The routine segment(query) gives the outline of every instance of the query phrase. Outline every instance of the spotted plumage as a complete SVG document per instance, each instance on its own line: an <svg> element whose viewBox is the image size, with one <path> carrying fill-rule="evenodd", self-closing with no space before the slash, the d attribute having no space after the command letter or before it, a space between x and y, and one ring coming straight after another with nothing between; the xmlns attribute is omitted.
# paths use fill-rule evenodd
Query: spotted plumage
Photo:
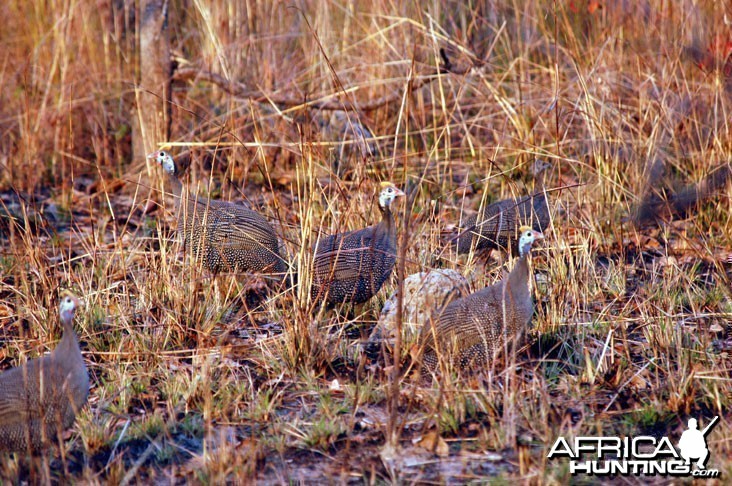
<svg viewBox="0 0 732 486"><path fill-rule="evenodd" d="M89 389L89 378L72 324L79 301L71 294L61 297L60 314L64 331L62 339L50 355L28 361L22 365L8 370L0 374L0 450L37 453L42 452L47 445L58 443L62 433L73 425L76 415L87 400Z"/></svg>
<svg viewBox="0 0 732 486"><path fill-rule="evenodd" d="M262 215L239 204L229 202L200 198L194 195L182 196L183 188L178 176L178 170L171 155L163 150L149 155L159 163L168 176L175 199L175 205L178 221L178 230L182 237L186 249L191 250L195 258L201 261L206 269L215 274L223 271L266 272L285 274L286 264L280 254L278 240L272 227ZM185 204L180 203L185 196Z"/></svg>
<svg viewBox="0 0 732 486"><path fill-rule="evenodd" d="M404 196L403 192L390 183L382 183L379 199L379 206L383 219L377 224L363 229L319 238L314 247L313 277L311 295L315 303L324 301L331 307L340 303L348 302L356 304L365 302L372 298L391 274L396 260L396 228L390 206L396 197Z"/></svg>
<svg viewBox="0 0 732 486"><path fill-rule="evenodd" d="M529 325L533 312L533 302L529 289L529 271L527 257L533 243L537 240L543 238L542 234L526 226L520 229L521 235L519 240L520 256L512 271L499 282L449 304L441 313L437 321L425 323L421 332L420 343L423 351L422 358L423 373L431 373L438 369L440 359L454 367L462 370L488 366L493 363L495 355L504 348L504 344L515 342L523 333Z"/></svg>
<svg viewBox="0 0 732 486"><path fill-rule="evenodd" d="M517 199L500 200L486 206L482 212L466 219L462 225L464 229L458 237L456 243L456 249L459 254L469 253L472 248L476 251L494 249L499 249L505 252L511 251L514 255L518 253L518 247L519 227L523 225L531 225L535 231L544 232L550 222L550 217L546 197L543 192Z"/></svg>

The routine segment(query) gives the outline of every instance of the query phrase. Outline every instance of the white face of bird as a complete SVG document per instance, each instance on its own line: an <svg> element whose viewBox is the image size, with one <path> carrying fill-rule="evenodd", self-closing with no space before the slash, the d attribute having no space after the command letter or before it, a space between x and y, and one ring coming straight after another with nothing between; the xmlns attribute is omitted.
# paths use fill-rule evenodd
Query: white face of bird
<svg viewBox="0 0 732 486"><path fill-rule="evenodd" d="M535 241L545 238L541 232L536 231L529 227L524 226L520 228L519 249L521 257L526 254L530 251L532 245Z"/></svg>
<svg viewBox="0 0 732 486"><path fill-rule="evenodd" d="M160 164L164 171L169 174L175 174L175 166L174 161L172 157L168 152L164 151L157 151L147 155L147 159L155 159L158 164Z"/></svg>
<svg viewBox="0 0 732 486"><path fill-rule="evenodd" d="M71 295L66 295L62 297L60 308L60 314L62 322L69 322L73 320L76 310L79 306L79 302L77 298Z"/></svg>
<svg viewBox="0 0 732 486"><path fill-rule="evenodd" d="M390 207L390 206L394 199L398 197L405 196L405 193L389 182L383 182L381 185L381 189L379 197L379 205L384 208Z"/></svg>

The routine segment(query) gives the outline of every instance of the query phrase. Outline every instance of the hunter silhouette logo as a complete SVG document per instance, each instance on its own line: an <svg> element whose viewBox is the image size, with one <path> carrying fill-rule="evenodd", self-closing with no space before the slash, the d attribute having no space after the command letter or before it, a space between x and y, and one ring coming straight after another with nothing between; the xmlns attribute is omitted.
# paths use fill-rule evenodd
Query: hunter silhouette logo
<svg viewBox="0 0 732 486"><path fill-rule="evenodd" d="M682 434L678 446L681 455L685 460L687 465L691 463L691 459L698 459L697 466L700 469L705 469L705 463L709 454L706 443L706 436L719 419L716 415L703 431L698 430L697 420L693 418L689 418L688 425L689 429Z"/></svg>
<svg viewBox="0 0 732 486"><path fill-rule="evenodd" d="M688 419L688 430L684 431L679 440L678 451L668 437L657 438L650 436L626 437L575 437L572 445L562 436L556 440L547 457L551 459L566 457L570 459L570 474L581 473L600 476L662 476L708 478L719 478L718 469L706 469L705 465L710 455L706 439L720 418L716 415L703 430L699 430L697 420L693 418ZM595 457L583 459L584 453ZM692 467L692 460L696 461L696 468Z"/></svg>

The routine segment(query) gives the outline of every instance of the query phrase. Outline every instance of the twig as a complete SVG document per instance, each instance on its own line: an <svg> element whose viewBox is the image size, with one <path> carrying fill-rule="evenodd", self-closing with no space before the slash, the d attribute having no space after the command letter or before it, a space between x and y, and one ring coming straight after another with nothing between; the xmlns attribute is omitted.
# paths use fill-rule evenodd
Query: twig
<svg viewBox="0 0 732 486"><path fill-rule="evenodd" d="M655 358L650 358L650 360L639 370L630 378L623 383L610 401L607 405L603 411L603 413L606 413L618 397L623 389L636 377L641 373L655 361Z"/></svg>
<svg viewBox="0 0 732 486"><path fill-rule="evenodd" d="M156 446L156 442L151 442L147 448L144 452L127 472L120 483L121 486L124 486L130 483L130 482L134 477L139 469L147 460L153 452Z"/></svg>
<svg viewBox="0 0 732 486"><path fill-rule="evenodd" d="M123 428L115 444L108 460L105 467L109 467L110 463L115 459L117 448L126 434L126 432L130 424L130 419L127 419Z"/></svg>
<svg viewBox="0 0 732 486"><path fill-rule="evenodd" d="M358 89L357 87L345 89L336 94L327 96L327 98L338 98L319 101L315 100L307 101L282 95L276 95L264 94L261 90L251 89L245 84L241 82L227 79L221 75L194 67L188 67L177 69L173 75L173 81L186 81L195 79L200 81L204 81L214 84L228 93L243 98L250 98L258 102L268 102L290 107L299 106L322 110L335 111L344 110L344 106L363 111L372 111L392 102L399 101L403 95L399 91L359 104L356 108L347 100L340 100L341 97ZM426 75L412 80L408 85L410 90L414 91L437 79L437 75ZM451 70L451 64L440 68L441 72L453 72L457 74L467 73L470 69Z"/></svg>

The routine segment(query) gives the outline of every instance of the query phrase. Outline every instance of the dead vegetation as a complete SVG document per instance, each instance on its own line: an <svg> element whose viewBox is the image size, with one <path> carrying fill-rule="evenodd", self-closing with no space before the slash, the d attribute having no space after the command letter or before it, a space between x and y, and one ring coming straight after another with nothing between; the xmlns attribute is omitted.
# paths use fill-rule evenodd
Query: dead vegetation
<svg viewBox="0 0 732 486"><path fill-rule="evenodd" d="M155 166L132 154L138 68L135 3L114 1L0 2L3 26L0 74L0 367L4 369L51 350L60 336L52 318L61 288L83 295L84 307L76 323L93 388L61 455L50 451L38 472L23 457L0 457L0 478L70 478L87 482L148 482L153 479L216 482L235 478L274 483L293 481L465 482L481 478L526 479L533 483L566 483L571 479L564 463L545 459L556 436L617 434L679 437L688 417L721 419L709 441L711 465L732 476L731 417L732 220L729 207L731 10L722 2L485 1L471 7L465 2L170 2L168 24L173 65L170 151L187 154L189 187L198 194L247 203L272 221L303 284L288 292L253 274L211 277L181 253L170 200L162 197L163 177ZM500 367L460 381L448 377L428 388L406 374L411 341L375 350L363 345L383 303L405 275L436 268L458 269L476 290L501 278L497 260L458 256L448 247L458 222L495 200L532 193L531 167L537 157L552 164L545 177L553 217L546 245L534 253L536 311L531 342ZM375 299L355 309L311 314L307 271L310 247L319 235L362 228L379 220L373 197L382 180L391 180L409 194L397 208L400 256L392 279ZM632 225L637 209L650 201L652 225ZM674 212L674 194L690 194L681 212ZM711 170L721 165L725 184Z"/></svg>

